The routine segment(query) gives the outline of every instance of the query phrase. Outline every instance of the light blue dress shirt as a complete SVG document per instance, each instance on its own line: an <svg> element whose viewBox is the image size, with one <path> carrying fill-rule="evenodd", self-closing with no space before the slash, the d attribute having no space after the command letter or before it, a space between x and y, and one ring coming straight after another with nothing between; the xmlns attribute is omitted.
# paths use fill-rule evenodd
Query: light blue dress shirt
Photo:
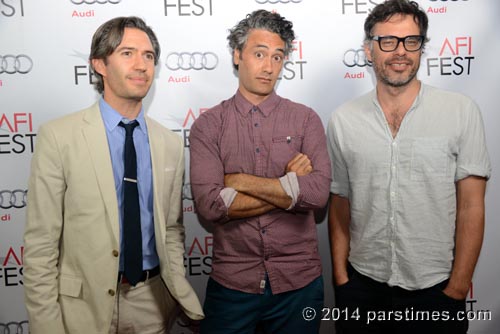
<svg viewBox="0 0 500 334"><path fill-rule="evenodd" d="M142 108L137 118L139 126L135 128L133 135L137 158L137 176L140 206L143 258L143 270L155 268L159 263L159 259L156 250L154 230L153 201L153 191L151 158L147 127L144 116L144 111ZM123 190L122 186L124 171L124 163L123 159L125 135L125 129L119 126L120 121L126 123L130 121L122 116L101 98L99 104L102 117L104 122L113 169L117 199L119 207L120 231L120 246L122 251L120 253L120 271L123 271L123 250L124 246L123 235Z"/></svg>

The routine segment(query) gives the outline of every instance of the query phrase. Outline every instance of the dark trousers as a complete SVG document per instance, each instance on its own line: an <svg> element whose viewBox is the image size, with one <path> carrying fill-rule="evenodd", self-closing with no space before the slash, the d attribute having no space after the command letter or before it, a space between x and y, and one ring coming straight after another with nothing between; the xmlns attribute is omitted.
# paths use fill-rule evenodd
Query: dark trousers
<svg viewBox="0 0 500 334"><path fill-rule="evenodd" d="M456 300L449 297L442 292L448 281L442 282L432 287L420 290L411 291L396 287L391 287L384 283L380 283L356 271L350 264L348 267L349 281L345 284L335 287L336 311L336 334L389 334L393 333L402 334L461 334L467 332L468 326L465 309L465 300Z"/></svg>
<svg viewBox="0 0 500 334"><path fill-rule="evenodd" d="M324 297L322 275L305 287L297 290L276 294L272 294L268 280L267 279L264 294L252 294L229 289L221 285L210 277L208 281L204 306L205 319L201 321L200 334L252 334L256 333L277 334L314 334L319 332L320 318ZM319 316L310 316L315 313Z"/></svg>

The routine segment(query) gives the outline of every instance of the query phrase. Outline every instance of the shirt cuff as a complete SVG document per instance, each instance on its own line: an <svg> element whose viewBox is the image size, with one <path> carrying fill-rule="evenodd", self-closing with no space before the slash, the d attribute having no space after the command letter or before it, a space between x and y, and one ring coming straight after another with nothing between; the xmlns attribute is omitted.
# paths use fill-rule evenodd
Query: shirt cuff
<svg viewBox="0 0 500 334"><path fill-rule="evenodd" d="M287 174L280 178L279 179L280 182L287 195L292 198L292 202L291 205L285 210L290 210L296 205L300 191L297 176L295 172L288 172Z"/></svg>
<svg viewBox="0 0 500 334"><path fill-rule="evenodd" d="M237 192L234 188L230 188L229 187L222 189L220 192L220 196L222 199L227 209L230 207L235 198L237 194Z"/></svg>

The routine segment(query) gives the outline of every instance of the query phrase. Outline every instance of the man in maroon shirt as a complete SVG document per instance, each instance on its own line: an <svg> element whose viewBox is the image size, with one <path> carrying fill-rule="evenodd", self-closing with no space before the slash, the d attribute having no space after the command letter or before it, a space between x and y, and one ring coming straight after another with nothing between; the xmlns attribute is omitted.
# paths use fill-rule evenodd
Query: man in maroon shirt
<svg viewBox="0 0 500 334"><path fill-rule="evenodd" d="M190 179L197 210L203 218L213 223L214 240L211 277L208 283L204 308L206 318L201 324L201 333L231 334L254 333L257 327L268 333L317 333L323 301L323 286L315 220L313 210L324 207L329 196L330 170L324 128L318 115L310 108L280 97L273 90L295 36L291 23L276 13L259 10L248 15L231 30L228 39L233 52L233 64L239 75L239 88L235 95L202 114L192 127L190 134ZM312 308L318 314L311 321Z"/></svg>

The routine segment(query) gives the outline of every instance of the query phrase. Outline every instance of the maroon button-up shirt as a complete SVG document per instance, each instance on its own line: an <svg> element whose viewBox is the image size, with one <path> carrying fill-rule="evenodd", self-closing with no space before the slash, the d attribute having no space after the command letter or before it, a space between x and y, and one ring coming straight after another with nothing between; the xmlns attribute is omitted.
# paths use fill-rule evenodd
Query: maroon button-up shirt
<svg viewBox="0 0 500 334"><path fill-rule="evenodd" d="M190 180L197 210L202 217L214 223L213 230L212 278L228 288L250 293L263 293L266 271L274 294L302 288L321 275L321 264L318 249L316 226L313 209L324 207L328 199L331 175L324 128L318 115L310 108L280 97L274 93L258 106L253 106L238 91L234 96L204 113L194 122L190 132ZM313 164L313 172L305 176L298 176L299 194L295 206L289 210L276 209L257 217L229 220L228 209L220 194L224 187L224 174L243 173L269 178L279 178L285 174L286 164L299 152L306 154Z"/></svg>

